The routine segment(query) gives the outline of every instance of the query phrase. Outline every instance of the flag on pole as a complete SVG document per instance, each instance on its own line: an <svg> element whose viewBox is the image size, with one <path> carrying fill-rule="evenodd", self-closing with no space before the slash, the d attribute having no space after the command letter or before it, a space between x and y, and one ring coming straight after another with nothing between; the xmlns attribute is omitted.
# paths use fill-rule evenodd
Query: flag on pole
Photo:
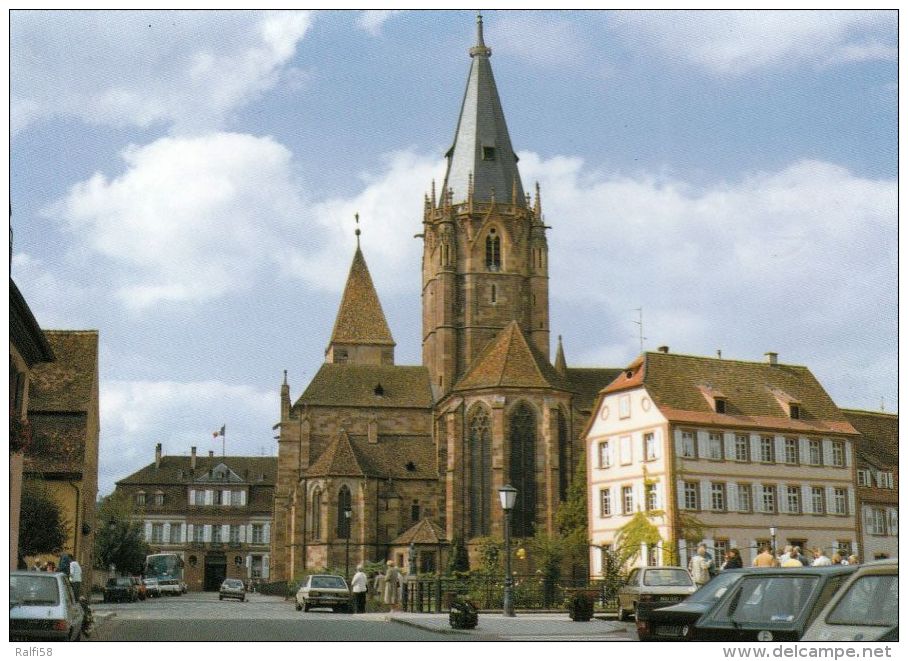
<svg viewBox="0 0 908 661"><path fill-rule="evenodd" d="M223 425L220 430L213 432L213 437L216 438L219 436L223 437L224 435L225 437L225 431L226 425Z"/></svg>

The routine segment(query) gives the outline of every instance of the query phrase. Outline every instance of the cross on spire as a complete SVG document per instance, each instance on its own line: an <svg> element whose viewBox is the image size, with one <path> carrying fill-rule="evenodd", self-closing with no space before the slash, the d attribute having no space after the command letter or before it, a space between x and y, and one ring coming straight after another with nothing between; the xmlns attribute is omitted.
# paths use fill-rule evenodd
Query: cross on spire
<svg viewBox="0 0 908 661"><path fill-rule="evenodd" d="M359 225L359 214L357 211L355 214L355 220L356 226L355 233L357 245L358 250L360 246L360 239L361 231Z"/></svg>

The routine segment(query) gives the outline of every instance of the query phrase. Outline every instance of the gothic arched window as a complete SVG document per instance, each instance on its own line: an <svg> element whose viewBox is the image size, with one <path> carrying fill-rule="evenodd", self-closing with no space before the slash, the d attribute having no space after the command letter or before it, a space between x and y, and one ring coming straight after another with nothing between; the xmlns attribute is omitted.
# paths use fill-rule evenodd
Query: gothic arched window
<svg viewBox="0 0 908 661"><path fill-rule="evenodd" d="M321 489L316 488L312 496L311 513L311 538L318 541L322 536L321 525L322 521L321 510L322 493Z"/></svg>
<svg viewBox="0 0 908 661"><path fill-rule="evenodd" d="M534 409L527 403L521 402L512 411L509 424L510 456L509 472L511 485L517 489L517 499L512 515L513 534L518 537L531 537L534 533L536 514L536 415Z"/></svg>
<svg viewBox="0 0 908 661"><path fill-rule="evenodd" d="M570 442L568 436L566 420L563 411L559 408L556 413L557 440L559 467L559 498L563 503L567 498L567 492L570 482L573 470L573 460Z"/></svg>
<svg viewBox="0 0 908 661"><path fill-rule="evenodd" d="M469 495L469 531L470 537L489 535L491 479L491 430L489 414L484 407L476 406L470 418L469 425L468 457L470 476L468 491Z"/></svg>
<svg viewBox="0 0 908 661"><path fill-rule="evenodd" d="M498 271L501 267L501 241L495 229L493 227L489 232L486 241L486 265L489 271Z"/></svg>
<svg viewBox="0 0 908 661"><path fill-rule="evenodd" d="M351 505L352 501L350 489L345 485L341 487L338 495L337 514L337 537L341 539L348 539L350 536L350 517L345 513L352 512Z"/></svg>

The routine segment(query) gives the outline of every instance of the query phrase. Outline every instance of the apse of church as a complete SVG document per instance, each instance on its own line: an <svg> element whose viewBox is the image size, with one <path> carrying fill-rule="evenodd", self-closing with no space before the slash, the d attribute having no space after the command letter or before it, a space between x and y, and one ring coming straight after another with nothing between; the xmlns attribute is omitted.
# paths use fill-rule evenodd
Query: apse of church
<svg viewBox="0 0 908 661"><path fill-rule="evenodd" d="M565 493L581 450L579 438L597 393L621 370L567 367L560 339L554 366L549 359L548 249L539 186L532 196L525 193L493 76L481 18L477 20L475 45L470 50L470 71L441 189L432 184L424 203L422 281L423 365L403 366L394 364L394 342L369 273L357 228L357 246L322 367L295 403L291 403L286 377L281 389L281 414L272 557L272 573L290 579L312 569L345 567L348 542L352 562L387 559L394 549L428 531L443 531L442 548L459 536L469 544L482 536L502 536L502 514L496 491L509 483L519 491L511 522L517 539L555 530L555 512Z"/></svg>

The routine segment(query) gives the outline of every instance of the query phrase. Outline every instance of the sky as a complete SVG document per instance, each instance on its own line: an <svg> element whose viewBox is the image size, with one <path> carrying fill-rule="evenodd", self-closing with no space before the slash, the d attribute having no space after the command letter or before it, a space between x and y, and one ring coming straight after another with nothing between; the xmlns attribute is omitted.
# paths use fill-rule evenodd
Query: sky
<svg viewBox="0 0 908 661"><path fill-rule="evenodd" d="M170 455L222 450L211 434L225 424L227 454L275 455L280 386L285 368L294 401L321 365L355 246L353 214L360 213L363 250L397 345L397 364L420 363L420 233L424 195L444 174L443 155L453 140L476 31L473 11L12 12L10 20L10 189L14 243L11 273L43 328L100 330L100 495L153 459L156 442ZM642 350L638 308L642 309L644 350L668 344L672 352L759 361L770 350L784 363L808 365L839 407L897 411L897 14L893 12L557 12L499 10L484 14L485 37L525 189L539 182L548 232L552 339L561 334L569 366L621 367Z"/></svg>

